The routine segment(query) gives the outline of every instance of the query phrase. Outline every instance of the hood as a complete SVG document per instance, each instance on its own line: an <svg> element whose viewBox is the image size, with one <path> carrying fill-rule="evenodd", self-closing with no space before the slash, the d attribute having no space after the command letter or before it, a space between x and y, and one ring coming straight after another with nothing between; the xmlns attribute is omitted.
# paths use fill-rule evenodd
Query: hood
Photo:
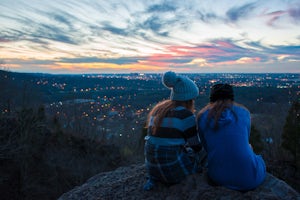
<svg viewBox="0 0 300 200"><path fill-rule="evenodd" d="M227 125L228 124L229 124L234 121L235 121L236 118L235 117L234 113L229 109L225 109L222 113L219 119L218 120L217 125L218 123L218 127L222 127ZM215 121L213 118L210 122L210 127L212 127L212 129L215 125Z"/></svg>

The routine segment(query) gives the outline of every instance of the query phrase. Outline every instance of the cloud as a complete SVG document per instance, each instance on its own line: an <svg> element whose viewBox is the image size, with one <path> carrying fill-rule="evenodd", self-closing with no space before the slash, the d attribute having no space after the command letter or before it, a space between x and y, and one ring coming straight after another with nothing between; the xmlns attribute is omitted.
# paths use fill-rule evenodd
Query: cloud
<svg viewBox="0 0 300 200"><path fill-rule="evenodd" d="M274 45L266 51L268 51L268 53L273 54L284 54L294 56L299 58L300 60L300 45L291 45L287 46L279 45Z"/></svg>
<svg viewBox="0 0 300 200"><path fill-rule="evenodd" d="M215 20L220 19L220 17L219 17L214 13L204 13L200 11L197 13L200 20L206 23L210 23Z"/></svg>
<svg viewBox="0 0 300 200"><path fill-rule="evenodd" d="M282 16L286 14L286 12L284 11L277 11L269 13L266 15L271 18L268 19L267 25L274 27L275 27L275 23L280 20Z"/></svg>
<svg viewBox="0 0 300 200"><path fill-rule="evenodd" d="M20 15L12 17L8 17L12 20L16 22L13 23L18 24L18 29L11 28L6 30L6 32L1 32L0 37L10 41L21 41L25 40L28 41L46 43L42 40L50 40L64 43L73 44L78 44L80 43L75 36L74 38L70 33L74 32L74 28L73 28L70 16L64 13L67 16L60 15L53 13L49 13L45 12L41 13L39 10L39 18L42 20L38 20L35 15L35 17L33 17L24 13L20 13ZM46 20L49 23L45 23Z"/></svg>
<svg viewBox="0 0 300 200"><path fill-rule="evenodd" d="M108 59L93 57L81 57L79 58L64 58L59 60L58 62L63 63L103 63L120 64L131 64L136 63L140 60L144 58L140 57L130 57L112 58L106 58Z"/></svg>
<svg viewBox="0 0 300 200"><path fill-rule="evenodd" d="M248 57L243 57L241 58L237 60L236 59L236 63L241 64L250 63L254 63L255 62L256 63L260 61L260 58L256 57L250 57L252 58Z"/></svg>
<svg viewBox="0 0 300 200"><path fill-rule="evenodd" d="M173 23L173 21L171 20L167 20L154 15L154 16L149 17L149 18L140 24L140 28L142 29L149 30L158 35L164 37L166 37L170 34L168 33L170 32L166 31L168 27L172 25Z"/></svg>
<svg viewBox="0 0 300 200"><path fill-rule="evenodd" d="M39 64L44 70L48 66L62 67L71 70L73 65L83 70L84 65L88 69L101 71L100 67L107 70L129 68L138 70L139 65L144 71L148 66L157 69L177 68L182 70L208 67L211 68L224 65L239 64L244 66L256 63L284 62L288 63L298 61L300 53L298 24L300 17L300 6L298 0L282 1L278 0L246 2L228 1L200 1L196 3L192 1L137 1L133 0L121 1L117 0L105 1L82 0L78 1L18 1L18 3L12 3L8 0L2 0L0 4L0 58L8 60L7 64L14 64L26 67L34 66L38 68ZM22 62L17 58L23 58L28 60Z"/></svg>
<svg viewBox="0 0 300 200"><path fill-rule="evenodd" d="M172 12L176 11L176 7L174 5L166 4L154 4L156 5L151 5L147 10L147 12Z"/></svg>
<svg viewBox="0 0 300 200"><path fill-rule="evenodd" d="M128 32L126 28L121 28L115 27L111 25L109 25L109 22L105 22L104 24L103 22L103 25L102 29L105 30L109 31L110 33L123 36L127 36L128 34Z"/></svg>
<svg viewBox="0 0 300 200"><path fill-rule="evenodd" d="M209 65L206 60L206 59L201 58L197 58L195 59L194 59L190 62L186 64L189 65L195 65L203 67L204 66L209 66Z"/></svg>
<svg viewBox="0 0 300 200"><path fill-rule="evenodd" d="M226 12L226 14L228 18L231 22L235 22L239 20L240 18L244 18L248 16L256 7L256 4L254 3L249 3L238 7L234 7L230 9Z"/></svg>
<svg viewBox="0 0 300 200"><path fill-rule="evenodd" d="M50 40L58 42L66 43L75 45L76 44L80 44L80 42L75 39L77 38L72 37L72 36L65 33L62 29L58 27L41 24L35 29L35 32L30 34L29 36L31 36L35 38L38 38Z"/></svg>
<svg viewBox="0 0 300 200"><path fill-rule="evenodd" d="M295 22L299 23L300 21L300 4L296 5L295 7L291 8L288 10L288 14L295 20Z"/></svg>
<svg viewBox="0 0 300 200"><path fill-rule="evenodd" d="M73 28L73 22L71 22L74 17L71 15L64 13L49 13L48 16L49 18L53 18L53 20L67 27L68 27L69 30L72 30Z"/></svg>
<svg viewBox="0 0 300 200"><path fill-rule="evenodd" d="M156 32L160 31L160 30L163 26L163 25L158 17L154 16L151 17L144 22L144 27L147 28L148 28L153 31Z"/></svg>

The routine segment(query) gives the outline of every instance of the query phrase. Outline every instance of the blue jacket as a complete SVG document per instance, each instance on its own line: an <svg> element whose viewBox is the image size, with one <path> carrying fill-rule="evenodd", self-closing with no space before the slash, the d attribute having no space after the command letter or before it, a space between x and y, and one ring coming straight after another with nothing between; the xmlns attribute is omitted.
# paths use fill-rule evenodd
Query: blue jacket
<svg viewBox="0 0 300 200"><path fill-rule="evenodd" d="M208 174L211 179L217 183L231 189L238 190L250 190L255 188L262 183L266 175L266 167L264 161L260 155L256 155L249 145L250 127L251 127L250 114L248 110L242 107L233 104L232 107L224 110L218 121L218 128L214 130L214 119L208 120L208 109L198 118L198 133L208 154Z"/></svg>

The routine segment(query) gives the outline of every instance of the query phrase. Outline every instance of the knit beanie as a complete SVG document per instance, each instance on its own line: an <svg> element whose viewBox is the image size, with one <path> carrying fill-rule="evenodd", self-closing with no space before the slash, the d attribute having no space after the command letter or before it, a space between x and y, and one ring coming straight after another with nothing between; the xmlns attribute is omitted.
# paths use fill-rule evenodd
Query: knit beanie
<svg viewBox="0 0 300 200"><path fill-rule="evenodd" d="M188 77L176 75L177 74L171 71L169 71L165 73L162 78L162 81L165 87L171 89L170 99L172 100L181 101L185 101L193 99L197 97L199 93L199 90L196 84L190 79Z"/></svg>
<svg viewBox="0 0 300 200"><path fill-rule="evenodd" d="M217 84L212 86L210 96L210 102L216 102L218 100L224 100L229 99L233 101L234 99L234 94L232 86L228 84Z"/></svg>

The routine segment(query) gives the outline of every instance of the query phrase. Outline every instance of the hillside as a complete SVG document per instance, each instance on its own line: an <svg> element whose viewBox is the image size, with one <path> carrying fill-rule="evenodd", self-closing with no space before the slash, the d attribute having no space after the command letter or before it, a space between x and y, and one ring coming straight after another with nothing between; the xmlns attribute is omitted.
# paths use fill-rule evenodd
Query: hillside
<svg viewBox="0 0 300 200"><path fill-rule="evenodd" d="M112 171L119 167L143 162L143 140L145 119L151 107L159 100L168 97L169 92L161 83L161 78L159 74L148 74L141 76L137 74L89 75L62 75L15 73L0 70L0 185L1 199L25 199L31 200L38 199L49 200L56 199L64 193L77 186L85 192L82 185L91 177L100 173L96 179L105 185L106 190L122 195L110 187L120 187L138 194L144 181L144 173L142 167L138 165L134 167L123 167L116 171ZM251 136L250 140L256 152L264 157L268 172L279 179L283 180L299 192L300 180L300 168L298 148L300 144L299 134L299 105L293 110L292 102L300 98L299 75L285 74L190 74L200 87L200 94L196 101L196 111L207 103L210 85L216 80L235 84L236 98L238 102L243 104L250 110L252 119ZM129 189L122 185L125 181L128 186L127 176L134 177L133 184ZM102 175L112 177L109 182L113 185L109 186L103 179ZM162 190L166 192L156 194L167 198L168 190ZM98 189L90 194L105 192ZM188 186L198 188L198 184ZM116 175L122 172L119 179ZM111 171L107 173L100 174L105 171Z"/></svg>

